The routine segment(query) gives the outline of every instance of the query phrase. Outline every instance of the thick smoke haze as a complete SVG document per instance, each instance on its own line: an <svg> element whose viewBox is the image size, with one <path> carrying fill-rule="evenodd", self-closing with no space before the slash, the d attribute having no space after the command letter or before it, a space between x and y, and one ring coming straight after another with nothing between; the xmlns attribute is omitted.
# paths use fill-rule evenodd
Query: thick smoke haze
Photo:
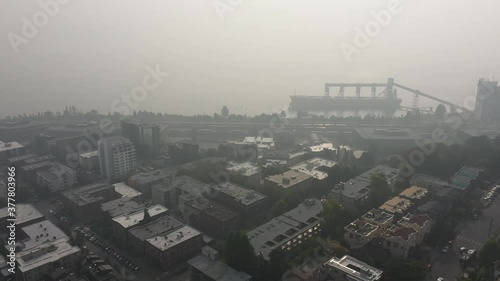
<svg viewBox="0 0 500 281"><path fill-rule="evenodd" d="M498 26L500 2L495 0L447 0L437 1L425 0L401 1L402 12L393 16L389 25L383 28L359 54L354 54L348 63L339 47L342 42L353 44L355 27L363 28L373 18L371 13L387 8L389 1L344 0L244 0L221 18L214 7L214 1L158 0L139 1L123 0L74 0L60 6L57 14L26 44L19 45L17 55L7 34L22 34L23 16L32 22L34 13L41 10L39 1L17 0L3 0L0 4L0 81L1 87L0 117L48 110L62 111L66 105L75 105L85 111L95 109L107 114L113 100L142 83L146 67L160 65L162 70L170 74L139 106L136 110L186 114L214 114L222 104L230 106L232 113L251 114L281 110L289 105L289 96L294 94L323 95L324 82L385 82L388 77L394 77L397 82L456 103L462 103L467 96L473 95L479 77L500 78L500 40ZM401 93L405 105L411 104L411 95ZM421 98L421 105L433 104Z"/></svg>

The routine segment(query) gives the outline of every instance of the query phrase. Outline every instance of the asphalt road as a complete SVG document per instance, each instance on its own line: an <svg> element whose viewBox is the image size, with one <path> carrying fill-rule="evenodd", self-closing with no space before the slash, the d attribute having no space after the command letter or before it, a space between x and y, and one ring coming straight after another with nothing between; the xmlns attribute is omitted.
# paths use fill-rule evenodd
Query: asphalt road
<svg viewBox="0 0 500 281"><path fill-rule="evenodd" d="M456 234L453 242L453 246L448 253L442 253L440 247L431 253L431 257L433 268L431 272L427 276L426 280L431 281L435 281L439 277L443 277L447 281L455 280L462 275L463 270L459 263L459 249L462 247L479 250L487 239L491 222L491 235L500 232L500 195L495 197L495 198L491 206L483 210L483 214L477 220L467 219L461 222L457 225L455 230Z"/></svg>

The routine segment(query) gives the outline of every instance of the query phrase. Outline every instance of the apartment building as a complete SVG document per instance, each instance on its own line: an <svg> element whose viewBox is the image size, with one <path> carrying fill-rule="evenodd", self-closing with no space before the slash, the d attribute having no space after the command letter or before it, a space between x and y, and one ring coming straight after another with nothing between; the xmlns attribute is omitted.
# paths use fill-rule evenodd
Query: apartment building
<svg viewBox="0 0 500 281"><path fill-rule="evenodd" d="M384 240L382 244L391 254L392 257L399 258L407 258L409 254L417 244L417 232L413 228L409 227L396 225L392 225L381 235Z"/></svg>
<svg viewBox="0 0 500 281"><path fill-rule="evenodd" d="M249 225L253 222L255 218L264 214L265 214L268 209L269 200L267 196L255 191L231 182L221 182L210 187L210 191L206 196L240 213L244 224Z"/></svg>
<svg viewBox="0 0 500 281"><path fill-rule="evenodd" d="M314 199L305 199L298 207L291 210L280 216L276 217L270 221L258 227L251 230L247 233L248 238L254 249L256 254L266 260L269 260L269 254L275 249L279 248L288 253L292 252L297 247L304 241L308 239L316 236L320 233L323 219L319 216L323 208L320 200Z"/></svg>
<svg viewBox="0 0 500 281"><path fill-rule="evenodd" d="M54 162L52 166L47 170L40 171L36 173L37 177L37 183L40 187L44 189L50 193L58 192L69 188L74 186L77 182L76 171L62 164Z"/></svg>
<svg viewBox="0 0 500 281"><path fill-rule="evenodd" d="M321 281L333 280L344 281L376 281L381 280L383 271L369 265L361 261L350 256L345 255L341 258L333 258L321 265L318 269L315 274L317 278Z"/></svg>
<svg viewBox="0 0 500 281"><path fill-rule="evenodd" d="M355 249L359 248L363 246L375 237L377 236L378 232L379 226L375 225L363 220L358 219L348 225L344 229L344 238L351 248Z"/></svg>
<svg viewBox="0 0 500 281"><path fill-rule="evenodd" d="M190 226L185 225L168 233L147 239L145 245L145 253L149 256L157 260L164 269L168 269L183 262L187 261L200 253L204 243L203 240L203 234Z"/></svg>
<svg viewBox="0 0 500 281"><path fill-rule="evenodd" d="M104 138L98 141L98 149L101 174L109 179L116 178L121 178L133 173L136 169L136 153L135 148L131 141L123 137L116 136Z"/></svg>
<svg viewBox="0 0 500 281"><path fill-rule="evenodd" d="M416 244L419 245L422 243L426 235L430 233L432 223L429 216L424 214L411 214L409 213L397 222L400 226L409 227L413 228L416 232L417 235L416 240Z"/></svg>

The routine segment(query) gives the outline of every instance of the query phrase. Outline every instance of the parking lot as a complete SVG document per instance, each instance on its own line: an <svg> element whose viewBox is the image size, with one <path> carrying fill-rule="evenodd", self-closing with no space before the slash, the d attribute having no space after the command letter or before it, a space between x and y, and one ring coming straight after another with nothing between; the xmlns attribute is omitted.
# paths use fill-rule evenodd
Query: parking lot
<svg viewBox="0 0 500 281"><path fill-rule="evenodd" d="M162 281L166 280L179 281L189 281L188 272L186 271L173 275L167 277L164 272L156 267L150 265L144 258L131 256L120 249L109 244L76 219L64 213L61 209L61 205L57 196L52 196L48 198L40 198L33 204L46 218L57 225L71 237L70 231L74 232L77 227L79 232L84 229L84 236L86 235L84 244L87 249L100 257L107 262L123 276L127 277L128 280L149 281Z"/></svg>
<svg viewBox="0 0 500 281"><path fill-rule="evenodd" d="M128 270L131 272L137 272L141 270L141 267L140 267L122 254L121 254L119 250L110 245L105 242L101 241L91 230L85 227L76 226L72 231L78 232L85 237L88 242L86 245L91 244L99 248L100 248L101 252L105 252L110 258L110 261L114 259L115 264L120 264L121 271Z"/></svg>
<svg viewBox="0 0 500 281"><path fill-rule="evenodd" d="M482 246L489 236L497 233L500 229L500 201L497 195L499 190L488 199L482 198L484 203L482 212L475 218L472 213L470 218L466 219L458 224L455 229L456 235L449 252L443 253L442 248L435 249L431 255L433 268L425 280L436 281L439 277L443 277L446 281L453 280L462 275L463 268L460 264L460 258L462 257L461 248L480 250ZM485 195L489 194L488 190Z"/></svg>

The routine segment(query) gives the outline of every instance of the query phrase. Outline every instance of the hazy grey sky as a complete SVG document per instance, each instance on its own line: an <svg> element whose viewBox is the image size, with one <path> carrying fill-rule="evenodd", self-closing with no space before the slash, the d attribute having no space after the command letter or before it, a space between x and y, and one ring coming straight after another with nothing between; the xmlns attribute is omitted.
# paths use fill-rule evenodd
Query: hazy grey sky
<svg viewBox="0 0 500 281"><path fill-rule="evenodd" d="M63 110L65 105L75 105L86 111L92 109L108 113L113 100L123 95L130 95L131 89L142 84L146 66L160 65L162 70L171 74L155 90L151 91L137 109L188 114L216 112L221 105L229 105L234 113L251 114L280 110L288 105L290 94L323 95L324 82L382 82L393 76L397 82L458 103L474 93L478 77L491 75L495 79L500 79L500 44L499 15L500 1L496 0L411 0L400 0L404 10L393 17L389 25L348 63L338 46L342 42L353 44L355 26L362 28L372 19L371 12L386 9L388 1L367 0L243 0L221 20L213 6L215 0L105 0L73 0L59 7L59 11L25 44L20 45L18 55L14 52L8 37L9 32L22 35L23 16L33 23L33 16L41 9L38 3L49 0L3 0L0 4L0 84L0 116L49 110ZM225 4L231 0L217 0Z"/></svg>

